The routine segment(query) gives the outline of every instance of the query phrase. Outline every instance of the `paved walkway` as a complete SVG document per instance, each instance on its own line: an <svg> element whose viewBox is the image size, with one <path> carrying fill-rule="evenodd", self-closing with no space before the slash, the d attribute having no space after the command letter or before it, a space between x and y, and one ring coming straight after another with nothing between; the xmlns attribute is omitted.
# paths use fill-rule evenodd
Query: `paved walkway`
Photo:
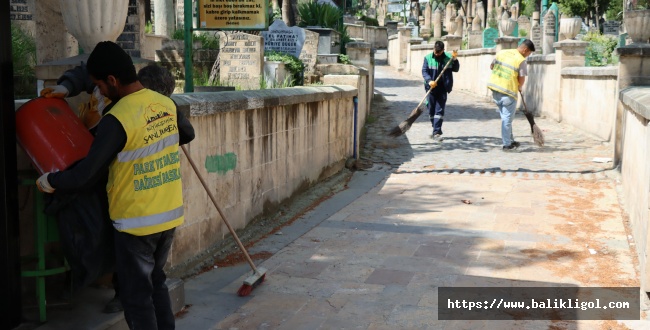
<svg viewBox="0 0 650 330"><path fill-rule="evenodd" d="M431 140L431 124L424 113L404 136L397 138L386 137L386 132L406 118L424 95L421 79L395 71L385 64L385 50L377 53L376 89L387 101L374 103L367 126L367 136L360 155L371 168L355 172L346 190L333 196L282 230L282 235L271 235L250 249L251 254L273 255L259 264L269 270L266 281L245 298L235 295L249 268L246 264L212 270L185 281L185 299L189 308L177 318L177 329L518 329L650 329L649 321L438 321L438 295L440 287L586 287L590 286L633 287L639 285L634 248L624 225L627 218L619 205L616 182L617 174L610 163L594 162L594 158L611 158L611 146L570 127L540 118L535 119L546 135L546 146L541 149L533 145L528 124L522 115L517 116L513 125L515 138L522 144L517 152L506 153L501 150L500 119L491 103L462 91L454 91L449 96L442 144ZM108 300L109 290L100 294L94 290L76 300L85 302L72 315L53 311L51 320L40 329L125 329L121 314L97 315L97 310Z"/></svg>
<svg viewBox="0 0 650 330"><path fill-rule="evenodd" d="M225 270L209 272L186 282L186 302L192 305L186 314L177 319L178 329L559 329L625 328L615 321L438 321L438 287L484 286L638 286L636 262L624 225L625 217L620 207L616 191L616 172L608 169L612 163L594 163L594 157L609 157L611 147L575 130L549 120L539 119L538 124L546 133L547 145L541 150L532 144L527 123L522 116L515 119L515 138L522 143L519 152L505 153L501 150L499 118L492 105L461 91L454 91L450 96L443 130L445 142L435 144L430 137L431 125L424 114L402 138L388 138L384 133L406 117L424 94L420 79L401 74L386 66L376 66L376 88L387 100L373 107L368 126L368 136L361 155L375 165L369 170L356 172L347 190L324 203L291 226L283 229L284 237L274 236L254 247L251 252L271 251L274 255L260 264L270 270L266 281L245 299L234 296L244 276L224 284ZM632 328L650 328L642 321L626 321L625 326Z"/></svg>

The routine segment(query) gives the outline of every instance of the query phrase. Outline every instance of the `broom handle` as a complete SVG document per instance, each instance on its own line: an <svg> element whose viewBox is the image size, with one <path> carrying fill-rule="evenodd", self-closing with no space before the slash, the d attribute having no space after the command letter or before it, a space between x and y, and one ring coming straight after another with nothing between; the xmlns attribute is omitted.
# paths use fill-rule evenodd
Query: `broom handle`
<svg viewBox="0 0 650 330"><path fill-rule="evenodd" d="M434 81L437 83L449 65L453 60L453 58L447 62L438 76ZM416 109L419 108L426 99L433 89L434 88L429 88L428 92L425 95L416 108Z"/></svg>
<svg viewBox="0 0 650 330"><path fill-rule="evenodd" d="M527 112L528 112L527 107L525 102L524 97L521 91L519 91L519 93L521 97L522 103L524 107L524 111Z"/></svg>
<svg viewBox="0 0 650 330"><path fill-rule="evenodd" d="M243 245L232 226L230 225L218 204L217 204L215 196L211 192L193 160L190 156L184 145L181 145L181 147L195 173L199 179L204 188L206 192L209 196L221 217L224 222L231 233L237 244L242 251L247 261L255 273L259 273L257 269L250 256Z"/></svg>

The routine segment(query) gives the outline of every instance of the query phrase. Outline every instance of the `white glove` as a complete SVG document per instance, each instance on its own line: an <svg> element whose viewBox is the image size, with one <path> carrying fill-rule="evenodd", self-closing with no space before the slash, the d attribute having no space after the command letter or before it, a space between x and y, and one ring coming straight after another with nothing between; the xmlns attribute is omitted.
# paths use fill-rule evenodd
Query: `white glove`
<svg viewBox="0 0 650 330"><path fill-rule="evenodd" d="M38 178L36 182L37 187L41 192L48 193L52 193L56 190L49 184L47 178L50 173L48 172Z"/></svg>
<svg viewBox="0 0 650 330"><path fill-rule="evenodd" d="M61 85L54 85L56 86L44 88L40 93L40 96L47 98L59 98L61 99L66 98L69 92L68 90L65 86Z"/></svg>

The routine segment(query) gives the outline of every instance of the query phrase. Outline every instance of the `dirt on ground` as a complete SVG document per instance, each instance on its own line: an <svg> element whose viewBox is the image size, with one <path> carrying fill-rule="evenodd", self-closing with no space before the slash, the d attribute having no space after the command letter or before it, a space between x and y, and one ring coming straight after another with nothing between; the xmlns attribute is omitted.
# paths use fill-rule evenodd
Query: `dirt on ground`
<svg viewBox="0 0 650 330"><path fill-rule="evenodd" d="M305 191L292 198L279 206L277 210L271 214L265 214L253 220L242 229L235 230L242 243L247 249L266 237L280 230L298 219L307 212L335 194L346 189L353 172L346 168L328 178L313 185ZM179 265L167 271L168 277L173 277L185 279L217 267L230 266L246 262L245 257L230 234L228 233L224 240L185 264ZM268 258L273 254L266 252L262 252L251 255L252 261L263 260Z"/></svg>

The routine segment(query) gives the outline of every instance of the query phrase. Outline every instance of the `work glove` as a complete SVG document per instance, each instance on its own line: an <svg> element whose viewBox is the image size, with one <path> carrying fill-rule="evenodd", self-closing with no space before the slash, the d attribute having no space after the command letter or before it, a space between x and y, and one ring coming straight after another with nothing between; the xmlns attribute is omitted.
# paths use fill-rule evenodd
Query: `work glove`
<svg viewBox="0 0 650 330"><path fill-rule="evenodd" d="M457 59L458 52L457 50L453 50L452 53L452 59L455 60Z"/></svg>
<svg viewBox="0 0 650 330"><path fill-rule="evenodd" d="M91 95L90 100L86 103L80 104L79 109L79 117L82 121L85 127L89 129L93 128L98 124L102 117L102 114L107 105L110 104L110 100L101 95L100 89L96 87Z"/></svg>
<svg viewBox="0 0 650 330"><path fill-rule="evenodd" d="M55 190L49 183L47 178L50 173L48 172L38 178L36 182L37 187L41 192L46 193L53 193Z"/></svg>
<svg viewBox="0 0 650 330"><path fill-rule="evenodd" d="M40 96L47 98L57 98L61 99L66 98L69 92L67 88L65 86L61 85L54 85L56 86L44 88L40 93Z"/></svg>
<svg viewBox="0 0 650 330"><path fill-rule="evenodd" d="M436 87L437 86L437 82L435 81L430 81L429 84L430 88L432 88L432 89Z"/></svg>

